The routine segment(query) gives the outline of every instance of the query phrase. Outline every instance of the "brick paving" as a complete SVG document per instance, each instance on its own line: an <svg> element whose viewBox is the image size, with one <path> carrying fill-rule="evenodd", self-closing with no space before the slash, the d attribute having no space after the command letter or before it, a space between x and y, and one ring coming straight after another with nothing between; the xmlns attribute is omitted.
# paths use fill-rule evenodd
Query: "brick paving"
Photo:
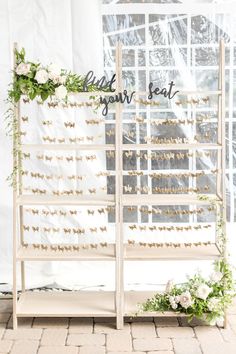
<svg viewBox="0 0 236 354"><path fill-rule="evenodd" d="M53 319L41 318L23 318L19 320L18 330L12 330L12 311L11 300L0 300L0 354L123 354L129 354L133 353L138 354L236 354L236 300L229 312L227 329L208 326L204 323L195 319L189 324L185 318L148 318L141 319L137 318L131 319L126 317L124 329L119 331L115 329L113 320L108 318L74 318L70 319L66 318L57 318Z"/></svg>

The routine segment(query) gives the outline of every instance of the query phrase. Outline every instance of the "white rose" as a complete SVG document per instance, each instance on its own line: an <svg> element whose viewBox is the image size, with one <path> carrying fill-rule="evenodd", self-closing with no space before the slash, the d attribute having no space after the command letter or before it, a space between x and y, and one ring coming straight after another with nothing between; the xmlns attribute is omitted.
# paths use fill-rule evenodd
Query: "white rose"
<svg viewBox="0 0 236 354"><path fill-rule="evenodd" d="M66 75L63 75L59 76L58 80L59 78L59 83L61 84L65 84L67 77Z"/></svg>
<svg viewBox="0 0 236 354"><path fill-rule="evenodd" d="M50 75L55 76L59 76L61 73L61 68L56 64L50 64L48 67L49 77L50 79Z"/></svg>
<svg viewBox="0 0 236 354"><path fill-rule="evenodd" d="M171 304L172 309L176 310L178 306L179 305L174 302L169 303Z"/></svg>
<svg viewBox="0 0 236 354"><path fill-rule="evenodd" d="M199 298L205 300L206 300L206 299L211 292L212 290L209 286L205 284L201 284L197 289L196 293L195 295Z"/></svg>
<svg viewBox="0 0 236 354"><path fill-rule="evenodd" d="M211 298L211 300L210 298L207 305L209 310L212 311L216 309L219 303L219 299L215 298Z"/></svg>
<svg viewBox="0 0 236 354"><path fill-rule="evenodd" d="M223 275L220 271L215 271L217 272L212 273L210 277L210 279L211 281L216 283L217 282L218 282L222 279Z"/></svg>
<svg viewBox="0 0 236 354"><path fill-rule="evenodd" d="M176 302L175 301L175 297L173 296L169 296L169 301L172 308L173 309L175 310L175 308L176 310L178 306Z"/></svg>
<svg viewBox="0 0 236 354"><path fill-rule="evenodd" d="M67 90L65 86L61 85L55 89L55 94L56 98L60 99L64 99L67 95Z"/></svg>
<svg viewBox="0 0 236 354"><path fill-rule="evenodd" d="M16 71L17 75L26 75L28 74L30 70L31 64L21 63L16 67Z"/></svg>
<svg viewBox="0 0 236 354"><path fill-rule="evenodd" d="M168 293L172 291L170 290L172 290L174 285L173 280L169 280L166 285L165 292Z"/></svg>
<svg viewBox="0 0 236 354"><path fill-rule="evenodd" d="M48 74L46 70L42 69L41 69L39 70L38 70L35 76L35 79L39 84L43 84L47 82L48 78Z"/></svg>
<svg viewBox="0 0 236 354"><path fill-rule="evenodd" d="M180 302L180 296L175 296L175 302L178 303Z"/></svg>
<svg viewBox="0 0 236 354"><path fill-rule="evenodd" d="M192 305L193 303L193 301L191 295L189 291L186 291L182 293L179 298L179 301L182 307L186 309Z"/></svg>

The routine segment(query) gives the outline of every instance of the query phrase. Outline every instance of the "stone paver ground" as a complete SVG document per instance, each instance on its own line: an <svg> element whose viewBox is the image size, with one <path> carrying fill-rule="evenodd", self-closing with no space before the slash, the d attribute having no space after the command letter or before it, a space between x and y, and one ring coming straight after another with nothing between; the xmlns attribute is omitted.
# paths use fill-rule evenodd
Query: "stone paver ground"
<svg viewBox="0 0 236 354"><path fill-rule="evenodd" d="M131 353L142 354L236 354L236 302L229 311L227 329L215 327L211 327L195 319L192 323L188 323L185 318L158 318L142 319L136 318L132 319L126 318L124 329L120 331L115 329L113 319L105 318L77 318L73 319L63 318L50 319L44 318L20 318L17 331L12 330L12 323L11 310L12 312L11 300L0 300L0 354L123 354L131 354Z"/></svg>

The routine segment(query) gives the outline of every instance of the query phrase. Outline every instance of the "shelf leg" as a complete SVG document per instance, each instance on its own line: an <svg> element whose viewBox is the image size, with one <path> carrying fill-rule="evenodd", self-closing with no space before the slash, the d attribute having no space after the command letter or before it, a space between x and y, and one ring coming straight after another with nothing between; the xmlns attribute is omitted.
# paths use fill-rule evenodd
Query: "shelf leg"
<svg viewBox="0 0 236 354"><path fill-rule="evenodd" d="M223 327L225 329L227 329L228 325L227 313L225 310L224 314L224 318Z"/></svg>
<svg viewBox="0 0 236 354"><path fill-rule="evenodd" d="M16 330L18 326L18 322L16 314L13 313L13 330Z"/></svg>
<svg viewBox="0 0 236 354"><path fill-rule="evenodd" d="M119 330L123 329L124 325L124 320L122 314L118 314L120 315L117 315L116 320L116 326L117 330Z"/></svg>
<svg viewBox="0 0 236 354"><path fill-rule="evenodd" d="M19 212L20 230L20 240L22 246L24 242L24 238L23 221L23 208L21 205L19 208ZM22 292L25 292L25 262L23 261L21 261L21 288Z"/></svg>

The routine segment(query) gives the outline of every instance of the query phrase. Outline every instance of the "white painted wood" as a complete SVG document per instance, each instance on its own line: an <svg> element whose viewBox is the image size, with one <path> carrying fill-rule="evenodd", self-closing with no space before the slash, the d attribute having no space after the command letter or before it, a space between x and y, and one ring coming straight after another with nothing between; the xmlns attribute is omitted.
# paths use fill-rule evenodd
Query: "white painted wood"
<svg viewBox="0 0 236 354"><path fill-rule="evenodd" d="M222 39L220 42L220 82L222 94L221 95L221 103L219 108L220 112L220 121L219 125L221 130L219 134L221 141L222 148L221 153L221 165L222 173L221 180L222 206L223 231L227 240L226 227L226 222L227 218L226 211L227 206L226 201L226 187L225 183L226 175L226 152L225 137L226 139L225 132L225 45ZM226 260L228 256L227 245L227 241L224 247L224 257ZM228 327L227 326L227 314L225 310L224 319L224 328Z"/></svg>
<svg viewBox="0 0 236 354"><path fill-rule="evenodd" d="M223 219L226 220L225 178L220 178L219 174L225 175L225 105L224 44L221 40L220 47L220 77L218 91L181 91L178 95L219 95L219 117L218 144L207 144L123 144L122 137L122 104L116 103L116 145L82 144L26 144L22 146L23 151L57 150L94 150L103 151L112 150L116 152L116 195L97 196L67 196L33 195L21 195L21 190L18 182L17 186L18 196L15 190L13 194L13 327L17 328L17 317L40 316L53 317L104 316L116 317L116 324L118 329L123 328L123 316L133 316L138 310L137 304L144 301L156 292L124 291L124 261L133 261L154 260L158 261L179 260L214 260L219 258L220 254L217 244L187 247L144 247L138 244L132 245L124 244L123 237L123 206L136 205L209 205L209 201L200 201L195 194L179 195L181 194L123 195L123 166L122 151L127 150L145 150L149 149L156 150L217 150L218 155L217 196L219 202L223 204ZM24 240L22 231L23 217L22 205L86 205L90 206L107 205L112 205L116 207L116 243L103 247L99 246L95 249L82 249L78 251L63 251L59 255L58 251L46 250L35 250L32 245L27 248L22 247ZM87 292L83 291L75 292L23 292L17 304L16 272L17 260L23 265L25 261L44 261L47 260L56 260L71 261L75 260L88 261L116 261L116 287L114 292L105 292L101 291ZM117 82L116 93L122 91L122 48L119 42L116 49L116 68ZM157 312L138 313L138 316L181 316L183 315L170 312L163 313ZM21 246L17 246L17 213L19 205L20 233ZM77 97L90 97L91 93L78 93ZM19 122L19 104L15 109L15 114ZM136 96L147 95L147 92L136 92ZM24 268L22 268L22 284L24 284ZM17 166L18 160L14 158L13 167ZM110 93L101 92L96 95L110 95ZM13 148L17 143L13 141Z"/></svg>
<svg viewBox="0 0 236 354"><path fill-rule="evenodd" d="M17 197L16 202L17 205L90 205L97 206L102 205L100 206L110 205L114 205L115 200L113 195L107 195L103 197L101 196L61 196L37 195L23 195Z"/></svg>
<svg viewBox="0 0 236 354"><path fill-rule="evenodd" d="M96 150L100 151L115 150L115 145L111 144L105 144L107 145L101 144L102 145L92 144L74 144L70 143L72 144L23 144L22 146L22 150L27 151L32 151L51 150L55 151L60 150L68 150L72 151L77 150L83 150L81 151L88 150Z"/></svg>
<svg viewBox="0 0 236 354"><path fill-rule="evenodd" d="M185 90L179 89L174 87L173 89L173 93L175 91L180 91L175 95L185 95L183 96L190 95L201 95L205 97L205 96L210 95L219 95L221 94L221 90L217 90L213 91L209 90L204 91L200 90ZM147 91L136 91L135 94L135 96L144 96L149 94L149 92ZM132 67L129 67L130 70L132 70ZM158 95L157 97L157 102L158 100ZM169 67L168 67L169 69L171 68ZM139 68L138 66L137 68Z"/></svg>
<svg viewBox="0 0 236 354"><path fill-rule="evenodd" d="M190 150L192 149L197 150L201 150L205 149L210 150L221 150L222 148L220 144L200 143L202 144L123 144L123 150L145 150L149 149L156 150Z"/></svg>
<svg viewBox="0 0 236 354"><path fill-rule="evenodd" d="M21 246L24 242L24 228L23 230L24 219L23 206L20 206L19 209L19 226L20 240ZM24 292L25 290L25 266L24 261L21 261L21 265L20 263L21 269L21 291ZM18 131L21 131L21 121L20 117L21 115L20 110L20 106L18 103L18 108L17 121ZM21 173L18 173L19 185L19 195L22 195L22 186L23 180L22 182L22 177ZM18 161L19 171L23 170L22 169L22 160L21 151L18 155ZM22 140L21 136L19 136L19 141L21 147L22 144Z"/></svg>
<svg viewBox="0 0 236 354"><path fill-rule="evenodd" d="M122 116L122 104L117 102L116 107L116 173L116 297L115 301L116 309L116 325L117 329L123 329L123 224L123 211L122 198L123 190L123 177L122 173L123 169L122 141L123 137ZM122 91L122 47L119 41L116 48L116 81L117 85L116 87L117 93Z"/></svg>
<svg viewBox="0 0 236 354"><path fill-rule="evenodd" d="M16 202L18 186L18 173L15 179L16 186L13 187L13 329L17 329L17 318L16 314L17 308L17 286L16 279L17 265L16 260L17 238L17 207ZM15 68L16 62L15 51L17 48L17 43L14 43L13 48L13 71ZM16 143L15 138L16 128L14 123L13 125L13 151L15 151L16 147ZM13 171L16 170L17 166L17 157L14 153L13 156ZM19 104L16 104L14 110L14 116L18 121L18 114Z"/></svg>
<svg viewBox="0 0 236 354"><path fill-rule="evenodd" d="M183 194L185 195L179 194L142 194L140 195L134 194L130 195L124 195L123 198L123 205L129 206L132 205L188 205L192 204L201 205L209 205L210 203L209 201L205 200L203 201L198 199L196 194ZM211 196L215 197L214 195Z"/></svg>
<svg viewBox="0 0 236 354"><path fill-rule="evenodd" d="M50 249L50 245L48 245L48 250L36 249L30 244L27 248L21 247L18 248L16 256L16 260L21 261L21 260L28 261L43 261L50 260L57 261L55 260L68 261L74 261L78 260L83 261L104 261L102 260L111 261L115 260L115 244L108 244L107 247L103 247L99 244L97 248L91 248L88 244L88 249L83 249L83 244L76 244L76 246L80 246L80 250L76 251L70 250L72 251L54 251ZM63 246L72 246L74 245L68 244L60 244Z"/></svg>
<svg viewBox="0 0 236 354"><path fill-rule="evenodd" d="M104 317L115 317L116 315L114 307L114 292L96 291L81 291L43 292L33 292L27 291L20 296L17 306L17 315L21 317L89 317L93 316Z"/></svg>
<svg viewBox="0 0 236 354"><path fill-rule="evenodd" d="M220 258L220 253L216 245L198 246L185 247L184 245L180 247L166 247L168 246L160 247L156 247L140 246L139 244L131 245L125 244L125 253L124 257L126 261L151 260L169 261L180 260L214 260Z"/></svg>

